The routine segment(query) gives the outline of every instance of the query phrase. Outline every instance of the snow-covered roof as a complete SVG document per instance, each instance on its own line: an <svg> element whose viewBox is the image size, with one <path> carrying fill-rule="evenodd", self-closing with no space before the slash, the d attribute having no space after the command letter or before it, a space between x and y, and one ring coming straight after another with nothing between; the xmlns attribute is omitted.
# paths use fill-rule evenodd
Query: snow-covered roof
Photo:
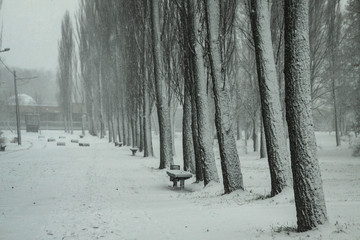
<svg viewBox="0 0 360 240"><path fill-rule="evenodd" d="M18 97L19 105L24 106L37 106L37 104L35 100L30 96L25 94L18 94ZM10 105L14 105L16 104L15 99L15 94L8 99L8 104Z"/></svg>

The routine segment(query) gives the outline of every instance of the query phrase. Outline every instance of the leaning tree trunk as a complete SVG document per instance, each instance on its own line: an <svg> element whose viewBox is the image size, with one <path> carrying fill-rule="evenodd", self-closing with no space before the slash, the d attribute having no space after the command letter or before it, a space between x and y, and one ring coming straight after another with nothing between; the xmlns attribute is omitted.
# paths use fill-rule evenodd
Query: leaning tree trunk
<svg viewBox="0 0 360 240"><path fill-rule="evenodd" d="M194 67L194 79L195 85L193 97L195 98L196 105L198 133L198 140L200 151L200 156L202 164L202 170L204 178L204 184L205 186L212 181L219 182L218 174L215 162L215 158L213 150L213 138L211 130L210 132L211 127L209 115L207 92L207 80L205 76L203 56L203 51L198 34L201 34L201 20L199 15L196 10L196 5L195 1L190 1L194 15L194 37L193 41L195 52Z"/></svg>
<svg viewBox="0 0 360 240"><path fill-rule="evenodd" d="M150 22L151 20L152 34L152 50L154 69L154 77L156 92L157 109L159 125L160 139L160 169L166 168L173 164L172 147L171 130L170 115L169 108L167 102L167 95L165 79L161 73L163 68L162 67L162 59L160 33L159 0L151 0L151 8L150 6L151 13Z"/></svg>
<svg viewBox="0 0 360 240"><path fill-rule="evenodd" d="M213 88L215 104L215 122L217 133L219 148L220 152L223 181L225 193L229 193L235 190L243 189L243 182L239 159L237 151L235 137L233 129L231 109L230 82L224 77L225 71L222 67L225 65L221 62L221 55L220 40L226 36L220 36L219 28L220 22L220 4L219 0L204 0L205 4L205 18L207 29L207 38L209 50L208 54L209 58L211 73L211 77L213 81Z"/></svg>
<svg viewBox="0 0 360 240"><path fill-rule="evenodd" d="M282 119L282 115L278 81L276 73L276 68L273 53L270 26L270 18L271 6L269 1L259 0L251 0L251 9L250 13L252 30L255 49L257 68L257 73L260 93L262 114L262 121L264 128L268 158L269 167L271 179L271 196L278 194L287 186L289 186L289 172L290 174L289 158ZM260 130L262 133L262 125Z"/></svg>
<svg viewBox="0 0 360 240"><path fill-rule="evenodd" d="M297 216L298 231L305 231L310 230L321 224L327 222L327 215L320 171L320 168L316 152L316 145L311 107L310 82L309 32L308 27L308 1L302 0L286 0L284 8L285 22L285 75L286 97L286 116L288 124L289 133L294 192Z"/></svg>

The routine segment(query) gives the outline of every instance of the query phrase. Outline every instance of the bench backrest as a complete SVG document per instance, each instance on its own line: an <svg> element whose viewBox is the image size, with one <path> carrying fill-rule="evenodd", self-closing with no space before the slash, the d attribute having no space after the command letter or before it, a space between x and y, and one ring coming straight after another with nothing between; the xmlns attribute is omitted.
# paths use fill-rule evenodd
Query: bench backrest
<svg viewBox="0 0 360 240"><path fill-rule="evenodd" d="M171 165L170 168L170 170L180 170L180 165Z"/></svg>

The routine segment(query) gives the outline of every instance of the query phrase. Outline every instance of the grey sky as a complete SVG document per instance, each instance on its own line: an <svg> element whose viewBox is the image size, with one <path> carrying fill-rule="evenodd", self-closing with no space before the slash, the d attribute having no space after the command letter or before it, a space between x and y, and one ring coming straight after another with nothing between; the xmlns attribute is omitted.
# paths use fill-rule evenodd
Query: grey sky
<svg viewBox="0 0 360 240"><path fill-rule="evenodd" d="M11 52L1 53L7 65L12 67L44 69L45 70L56 70L57 64L57 51L58 41L60 37L60 29L62 17L67 9L72 13L76 11L78 4L78 0L3 0L3 5L1 11L1 16L0 21L3 26L3 35L2 48L8 47L11 48Z"/></svg>
<svg viewBox="0 0 360 240"><path fill-rule="evenodd" d="M12 50L6 53L2 53L2 57L9 66L13 67L42 69L49 70L56 70L57 64L57 47L60 36L60 28L63 15L68 8L71 13L75 12L78 6L78 0L3 0L3 5L0 14L0 24L3 24L3 37L2 48L8 47ZM345 6L346 0L341 0L342 5Z"/></svg>

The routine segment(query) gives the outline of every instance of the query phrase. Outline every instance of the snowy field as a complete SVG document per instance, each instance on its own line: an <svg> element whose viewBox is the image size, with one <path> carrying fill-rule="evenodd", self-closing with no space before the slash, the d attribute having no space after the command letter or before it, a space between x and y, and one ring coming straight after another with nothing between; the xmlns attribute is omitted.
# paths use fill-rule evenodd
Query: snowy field
<svg viewBox="0 0 360 240"><path fill-rule="evenodd" d="M183 191L173 189L165 170L158 170L159 160L155 158L143 158L140 153L133 157L128 147L116 147L106 141L87 135L83 141L90 142L90 147L80 147L75 143L71 143L71 139L79 139L79 133L71 135L58 131L43 131L44 138L38 138L38 134L23 133L23 146L8 142L6 152L0 152L0 240L80 239L84 240L101 239L172 239L195 239L200 240L211 239L238 240L245 239L360 239L360 158L353 157L346 141L341 148L335 148L334 136L324 133L317 133L318 145L329 223L317 230L304 233L295 233L296 221L293 193L289 190L273 199L264 199L270 190L269 172L266 160L257 158L258 153L250 153L245 155L242 142L238 142L240 158L246 191L238 191L228 195L222 195L222 185L216 183L203 189L202 184L195 184L193 179L187 180ZM175 163L182 165L181 146L181 135L176 137L176 152ZM57 141L59 136L65 136L66 146L56 146L56 142L47 142L47 138L54 137ZM158 138L154 135L154 150L158 152ZM5 130L4 135L10 139L13 135Z"/></svg>

